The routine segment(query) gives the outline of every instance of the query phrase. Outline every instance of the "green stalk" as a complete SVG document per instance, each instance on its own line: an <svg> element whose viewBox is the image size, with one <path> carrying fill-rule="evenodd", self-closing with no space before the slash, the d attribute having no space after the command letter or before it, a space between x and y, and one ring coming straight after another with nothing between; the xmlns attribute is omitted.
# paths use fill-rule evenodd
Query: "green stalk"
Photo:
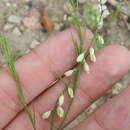
<svg viewBox="0 0 130 130"><path fill-rule="evenodd" d="M73 88L74 94L75 96L77 85L78 87L78 80L80 75L80 71L82 63L80 63L77 67L77 69L75 73L74 81ZM73 103L74 99L75 98L71 98L70 101L70 102L67 108L65 115L61 121L60 122L57 128L56 129L56 130L60 130L62 128L63 124L66 119L70 109Z"/></svg>
<svg viewBox="0 0 130 130"><path fill-rule="evenodd" d="M50 130L53 130L54 127L55 115L57 107L59 97L58 97L54 105L52 112L51 121ZM66 83L62 77L59 77L60 81L64 84L65 87L63 91L64 94L67 90L71 82L71 80L68 81L70 82Z"/></svg>
<svg viewBox="0 0 130 130"><path fill-rule="evenodd" d="M32 124L33 129L36 130L36 127L35 114L32 113L27 104L25 100L25 97L24 96L22 87L20 81L18 74L16 70L14 61L12 53L11 53L9 45L6 39L3 35L0 35L0 44L2 48L3 52L7 59L7 64L10 72L15 82L18 93L20 103L21 103L25 111L26 112L27 112L29 118Z"/></svg>

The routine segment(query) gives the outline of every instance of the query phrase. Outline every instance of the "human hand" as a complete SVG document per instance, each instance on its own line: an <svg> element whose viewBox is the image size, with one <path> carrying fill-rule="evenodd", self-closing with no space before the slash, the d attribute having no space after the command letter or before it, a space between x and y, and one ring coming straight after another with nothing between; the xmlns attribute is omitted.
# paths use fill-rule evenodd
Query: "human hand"
<svg viewBox="0 0 130 130"><path fill-rule="evenodd" d="M71 32L73 32L74 37L77 38L76 32L72 29L63 32L52 38L48 40L43 44L38 47L28 54L21 58L16 62L16 67L24 90L24 94L28 103L30 103L30 107L35 106L36 117L37 123L37 130L49 130L50 120L42 120L42 114L52 108L53 105L57 97L62 90L64 86L62 83L57 83L50 87L51 83L55 81L56 79L53 72L57 72L60 76L64 74L64 72L72 68L76 63L75 61L76 57L73 46L71 38ZM73 120L84 110L93 102L100 97L115 83L124 75L125 75L130 68L130 52L125 48L121 46L116 45L112 45L105 48L96 53L97 61L94 63L90 63L90 75L82 72L74 103L70 111L67 119L64 126L65 126ZM73 129L75 130L130 130L130 113L129 115L130 109L129 98L130 88L128 88L119 95L115 97L107 103L102 106L94 113L87 119L78 126ZM0 74L0 129L11 130L32 130L31 124L26 114L19 103L17 92L15 85L15 83L7 69L8 68L3 68ZM89 42L91 38L91 33L87 30L85 44L84 48L87 48ZM67 96L66 98L66 104L67 102Z"/></svg>

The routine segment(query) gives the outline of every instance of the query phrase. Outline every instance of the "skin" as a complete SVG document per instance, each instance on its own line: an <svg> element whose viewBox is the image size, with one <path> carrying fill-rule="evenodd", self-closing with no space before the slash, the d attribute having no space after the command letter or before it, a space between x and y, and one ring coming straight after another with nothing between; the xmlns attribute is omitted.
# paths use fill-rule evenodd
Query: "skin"
<svg viewBox="0 0 130 130"><path fill-rule="evenodd" d="M19 59L15 64L24 90L24 94L26 98L27 103L30 104L30 107L35 106L36 117L37 121L37 130L49 130L50 119L44 121L41 116L43 113L51 109L57 97L64 87L62 83L58 82L52 86L51 84L57 79L54 75L55 71L61 77L64 73L64 72L72 68L76 63L76 57L74 49L71 38L71 32L74 38L78 40L77 32L73 29L68 30L64 31L49 39L43 44L42 44L28 54ZM94 63L88 62L90 65L90 74L81 71L81 74L77 91L74 104L73 104L66 121L64 127L78 116L84 110L93 102L104 94L115 83L123 77L127 73L130 68L130 52L124 47L117 45L111 45L101 50L96 53L97 61ZM130 130L130 113L129 115L130 107L129 101L130 95L130 88L127 88L126 90L103 105L87 119L73 129L76 130ZM0 129L9 130L33 130L27 115L23 110L22 106L19 104L17 92L14 82L6 67L1 70L0 75ZM86 32L86 38L84 44L84 48L85 50L88 46L92 37L92 33L88 30ZM66 95L64 104L68 103L68 98ZM57 118L55 123L57 124L59 118ZM63 105L64 109L67 105Z"/></svg>

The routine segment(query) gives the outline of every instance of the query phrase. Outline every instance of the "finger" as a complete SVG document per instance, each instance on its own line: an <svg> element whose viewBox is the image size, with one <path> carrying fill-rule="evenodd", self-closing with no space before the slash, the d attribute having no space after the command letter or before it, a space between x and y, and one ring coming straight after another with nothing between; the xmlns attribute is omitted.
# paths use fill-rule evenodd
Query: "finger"
<svg viewBox="0 0 130 130"><path fill-rule="evenodd" d="M84 121L79 125L72 130L76 130L108 130L130 130L130 105L129 101L130 97L130 88L127 88L127 89L117 96L112 99L106 103L99 109L87 119Z"/></svg>
<svg viewBox="0 0 130 130"><path fill-rule="evenodd" d="M74 119L87 107L95 100L100 97L103 93L109 89L111 85L118 81L128 70L130 67L130 52L126 49L124 47L118 46L110 46L104 49L103 49L97 53L97 59L96 63L90 65L90 74L85 74L87 73L82 72L77 92L74 103L70 111L66 122L65 125L72 121ZM42 119L41 115L45 112L51 109L57 97L64 87L65 86L61 83L57 83L56 85L51 88L46 92L40 96L37 100L35 100L33 104L35 107L35 109L37 117L37 129L44 129L48 130L50 125L50 121ZM27 116L23 111L7 128L6 130L18 130L16 129L22 130L26 128L31 130L32 128ZM68 96L66 96L64 105L64 109L67 105L69 100ZM58 122L59 118L55 121Z"/></svg>
<svg viewBox="0 0 130 130"><path fill-rule="evenodd" d="M27 55L23 57L16 62L16 66L18 74L19 74L22 85L27 103L31 101L43 91L48 88L51 83L55 80L55 78L53 74L55 71L60 75L62 75L65 71L69 69L76 63L74 59L76 58L75 52L74 49L72 42L72 38L71 33L73 33L73 36L76 40L78 37L76 32L73 28L58 34L57 36L53 37L46 41L46 42L35 49L30 53ZM11 120L12 120L21 109L21 107L19 104L18 96L14 81L13 80L10 74L6 68L4 68L0 73L0 129L1 129ZM90 40L92 34L88 29L86 32L86 38L84 46L85 48L87 47Z"/></svg>

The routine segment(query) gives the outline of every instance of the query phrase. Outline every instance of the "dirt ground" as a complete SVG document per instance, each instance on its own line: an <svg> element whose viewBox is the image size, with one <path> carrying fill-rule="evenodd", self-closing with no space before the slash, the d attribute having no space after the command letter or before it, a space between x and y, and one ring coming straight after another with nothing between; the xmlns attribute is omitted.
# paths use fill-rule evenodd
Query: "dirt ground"
<svg viewBox="0 0 130 130"><path fill-rule="evenodd" d="M69 26L70 25L66 24L66 19L68 12L66 8L67 0L0 0L0 32L4 33L8 40L9 41L12 52L15 58L16 59L22 56L30 51L38 45L44 42L49 36L54 35L58 32L63 30L69 27ZM109 25L110 21L111 15L105 20L104 26L102 30L102 32L105 38L105 44L109 45L110 44L118 44L123 45L130 49L130 2L126 3L128 4L123 3L123 8L121 9L121 13L118 19L119 20L113 20ZM83 119L85 118L95 109L101 104L108 100L110 98L117 94L118 94L118 92L112 93L114 92L111 92L116 90L112 90L103 97L92 105L91 107L84 112L83 113L79 118L66 128L65 129L65 130L69 130L73 126L78 123ZM54 30L53 28L51 32L46 32L45 28L40 24L40 20L41 16L39 10L41 3L45 6L42 7L45 8L49 15L54 25ZM108 1L107 5L110 10L111 14L113 11L119 2L119 0L108 0ZM120 82L123 88L126 88L129 84L130 86L130 73L127 74ZM6 63L5 59L2 53L0 53L0 64L1 66ZM93 2L95 1L93 0L79 0L79 3ZM120 1L121 2L124 0Z"/></svg>

